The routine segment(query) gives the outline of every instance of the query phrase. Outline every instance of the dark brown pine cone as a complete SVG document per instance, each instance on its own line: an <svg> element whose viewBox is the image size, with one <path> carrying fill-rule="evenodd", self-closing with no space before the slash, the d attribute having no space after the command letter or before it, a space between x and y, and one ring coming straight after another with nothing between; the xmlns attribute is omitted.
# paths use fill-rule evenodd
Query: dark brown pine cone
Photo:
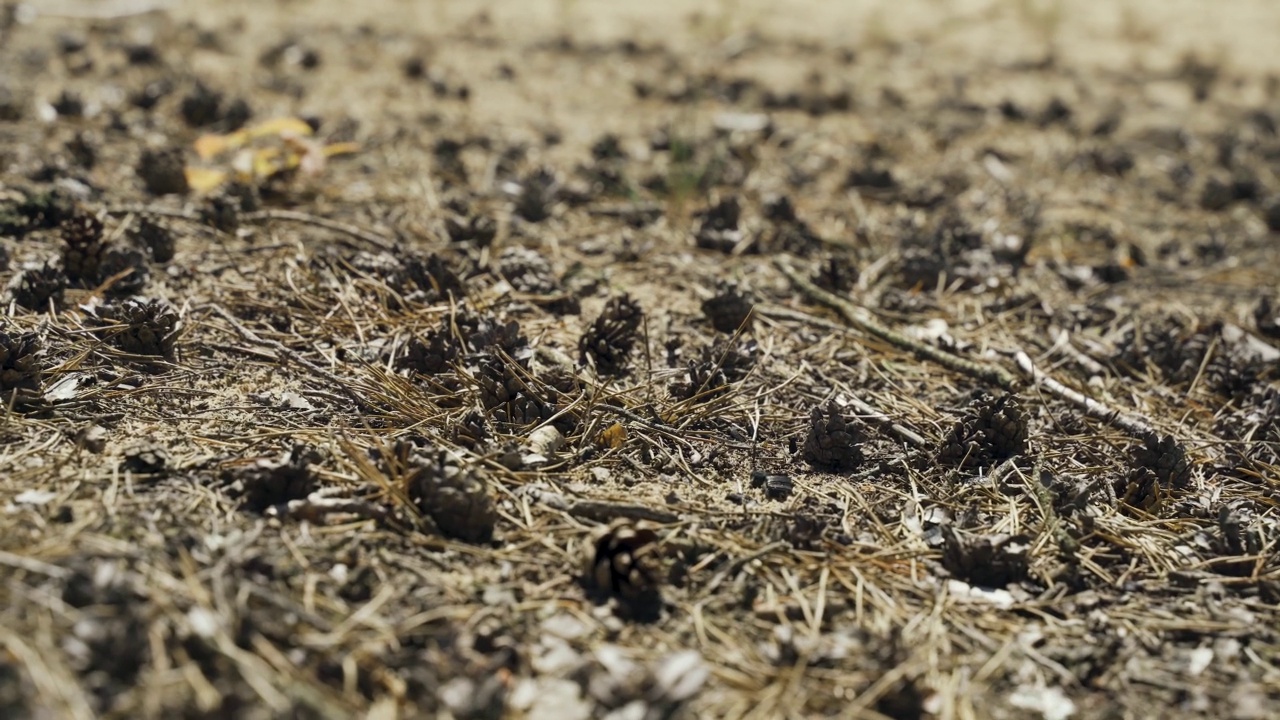
<svg viewBox="0 0 1280 720"><path fill-rule="evenodd" d="M74 215L63 222L59 227L60 236L64 243L63 258L64 271L70 280L85 286L94 286L101 279L100 268L105 250L103 239L103 225L95 216L78 210Z"/></svg>
<svg viewBox="0 0 1280 720"><path fill-rule="evenodd" d="M181 326L177 312L165 301L157 299L130 298L117 305L103 308L102 316L108 321L124 327L113 327L108 339L123 351L135 355L171 357Z"/></svg>
<svg viewBox="0 0 1280 720"><path fill-rule="evenodd" d="M497 261L497 273L507 280L517 292L536 295L551 295L560 291L559 282L549 262L539 253L531 249L516 245L503 250Z"/></svg>
<svg viewBox="0 0 1280 720"><path fill-rule="evenodd" d="M589 360L594 364L598 372L604 375L616 375L624 372L629 361L628 357L638 338L638 331L644 316L642 309L627 293L610 299L602 312L580 338L579 349L581 359L585 362Z"/></svg>
<svg viewBox="0 0 1280 720"><path fill-rule="evenodd" d="M853 260L847 253L831 253L822 258L818 267L810 278L816 285L830 292L837 294L844 294L853 289L859 278L859 272Z"/></svg>
<svg viewBox="0 0 1280 720"><path fill-rule="evenodd" d="M737 196L731 196L698 214L699 223L695 235L697 247L728 253L733 251L741 241L743 236L739 227L741 210Z"/></svg>
<svg viewBox="0 0 1280 720"><path fill-rule="evenodd" d="M1236 399L1248 396L1258 381L1263 370L1262 363L1258 362L1242 353L1239 348L1225 342L1221 342L1212 348L1212 354L1203 366L1202 381L1205 386L1217 394Z"/></svg>
<svg viewBox="0 0 1280 720"><path fill-rule="evenodd" d="M224 233L233 234L239 229L241 216L240 200L236 197L223 190L211 194L204 198L201 204L199 212L202 222Z"/></svg>
<svg viewBox="0 0 1280 720"><path fill-rule="evenodd" d="M524 426L545 421L553 414L555 406L544 401L538 392L530 387L528 371L503 358L490 355L482 355L471 358L475 365L474 375L479 385L479 397L483 407L497 423L515 426Z"/></svg>
<svg viewBox="0 0 1280 720"><path fill-rule="evenodd" d="M425 293L429 302L445 300L450 297L461 298L465 296L465 284L448 261L436 252L425 255L413 254L406 258L404 262L405 271L414 284Z"/></svg>
<svg viewBox="0 0 1280 720"><path fill-rule="evenodd" d="M1275 307L1273 299L1267 295L1263 295L1258 301L1253 311L1253 315L1258 333L1267 337L1280 340L1280 308ZM1280 200L1275 206L1280 209Z"/></svg>
<svg viewBox="0 0 1280 720"><path fill-rule="evenodd" d="M782 252L789 252L799 256L809 256L818 252L822 245L822 239L802 220L797 216L793 205L787 196L779 195L766 201L763 208L764 218L770 222L769 228L763 232L758 244L758 251L771 254Z"/></svg>
<svg viewBox="0 0 1280 720"><path fill-rule="evenodd" d="M942 528L943 540L943 565L953 576L970 584L987 587L1004 587L1011 583L1026 579L1029 565L1028 561L1029 539L1025 536L994 535L984 536L961 531L949 524Z"/></svg>
<svg viewBox="0 0 1280 720"><path fill-rule="evenodd" d="M655 599L661 582L655 555L658 536L657 532L641 523L635 524L625 521L618 521L597 536L588 562L587 579L595 589L629 602Z"/></svg>
<svg viewBox="0 0 1280 720"><path fill-rule="evenodd" d="M1026 450L1028 437L1027 420L1016 397L1012 395L994 396L984 393L974 399L943 441L938 454L938 463L968 469L990 467L1002 461L1019 455Z"/></svg>
<svg viewBox="0 0 1280 720"><path fill-rule="evenodd" d="M451 332L450 326L456 328L457 334L467 349L473 352L484 353L499 350L514 358L523 359L527 356L528 340L521 334L518 321L512 320L502 323L494 315L487 313L481 314L464 309L453 314L446 322L446 331Z"/></svg>
<svg viewBox="0 0 1280 720"><path fill-rule="evenodd" d="M434 375L451 369L459 354L460 349L457 340L445 329L428 331L423 338L414 337L406 344L404 352L397 360L397 366L404 369L409 369L425 375Z"/></svg>
<svg viewBox="0 0 1280 720"><path fill-rule="evenodd" d="M107 291L113 296L124 296L136 294L144 288L149 278L149 269L142 251L129 248L109 247L103 254L99 270L103 281L128 271L128 275L121 276Z"/></svg>
<svg viewBox="0 0 1280 720"><path fill-rule="evenodd" d="M133 234L137 242L148 249L153 261L160 263L166 263L173 259L175 248L175 239L171 230L163 224L144 216L140 221Z"/></svg>
<svg viewBox="0 0 1280 720"><path fill-rule="evenodd" d="M143 182L147 192L153 195L186 194L190 189L185 172L185 161L182 147L172 146L167 148L144 150L137 165L136 172Z"/></svg>
<svg viewBox="0 0 1280 720"><path fill-rule="evenodd" d="M315 450L298 444L282 457L272 458L261 458L250 465L233 468L223 472L222 478L241 499L243 506L253 512L262 512L273 506L307 497L319 487L318 478L312 465L320 461L320 455Z"/></svg>
<svg viewBox="0 0 1280 720"><path fill-rule="evenodd" d="M479 451L489 440L490 436L484 415L476 410L470 410L463 417L460 422L454 425L451 431L453 443L473 451Z"/></svg>
<svg viewBox="0 0 1280 720"><path fill-rule="evenodd" d="M33 333L13 334L0 330L0 399L6 408L16 397L16 404L21 405L40 396L42 368L39 355L40 343L38 336Z"/></svg>
<svg viewBox="0 0 1280 720"><path fill-rule="evenodd" d="M489 493L486 480L478 467L463 464L462 460L445 451L432 448L418 449L407 443L396 443L397 466L403 469L404 489L408 498L422 513L430 517L445 536L471 543L486 543L492 540L498 516L496 505Z"/></svg>
<svg viewBox="0 0 1280 720"><path fill-rule="evenodd" d="M560 181L553 171L543 168L527 174L519 183L519 190L515 199L515 212L521 218L532 223L538 223L550 217L560 189Z"/></svg>
<svg viewBox="0 0 1280 720"><path fill-rule="evenodd" d="M488 247L493 242L497 232L497 224L493 219L485 215L453 213L447 216L445 220L446 231L451 241L457 243L467 243L478 248Z"/></svg>
<svg viewBox="0 0 1280 720"><path fill-rule="evenodd" d="M1131 463L1135 469L1149 469L1160 484L1175 489L1184 489L1190 484L1190 465L1184 448L1173 436L1167 435L1162 437L1152 434L1144 438L1142 444L1135 447L1132 452Z"/></svg>
<svg viewBox="0 0 1280 720"><path fill-rule="evenodd" d="M717 284L716 295L702 303L702 310L717 331L728 333L734 333L748 324L756 300L753 295L735 283L723 281Z"/></svg>
<svg viewBox="0 0 1280 720"><path fill-rule="evenodd" d="M74 201L65 191L55 188L45 192L30 192L16 191L20 198L17 202L11 205L7 202L6 212L0 212L0 235L10 235L20 239L29 233L38 230L58 227L63 221L73 216L76 210Z"/></svg>
<svg viewBox="0 0 1280 720"><path fill-rule="evenodd" d="M684 400L695 398L705 400L720 394L732 383L745 378L755 364L758 346L755 341L737 344L723 341L704 349L697 360L690 360L688 364L687 379L671 383L669 390L672 396Z"/></svg>
<svg viewBox="0 0 1280 720"><path fill-rule="evenodd" d="M814 408L811 414L809 431L803 447L803 458L816 469L831 472L849 472L857 469L864 461L861 445L868 438L857 424L847 421L834 401L829 401L826 408Z"/></svg>
<svg viewBox="0 0 1280 720"><path fill-rule="evenodd" d="M11 297L19 305L30 310L41 312L48 310L51 301L55 308L62 304L64 292L67 286L67 279L61 268L56 264L48 262L42 265L32 265L23 268L12 280L9 287Z"/></svg>
<svg viewBox="0 0 1280 720"><path fill-rule="evenodd" d="M1193 367L1198 369L1207 342L1193 339L1195 335L1173 316L1164 316L1147 322L1136 321L1125 332L1118 344L1117 352L1112 359L1132 373L1142 374L1150 367L1170 378L1181 378L1190 372L1194 375Z"/></svg>

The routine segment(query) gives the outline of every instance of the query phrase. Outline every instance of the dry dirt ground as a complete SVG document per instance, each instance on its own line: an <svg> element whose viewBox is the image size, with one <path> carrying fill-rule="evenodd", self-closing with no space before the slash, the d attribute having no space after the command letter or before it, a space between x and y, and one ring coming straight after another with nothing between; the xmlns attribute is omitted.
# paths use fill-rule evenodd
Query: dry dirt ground
<svg viewBox="0 0 1280 720"><path fill-rule="evenodd" d="M1264 0L1230 2L754 2L226 2L53 1L0 5L0 647L0 716L7 718L576 718L773 717L1014 718L1274 717L1280 713L1280 384L1280 54L1280 6ZM250 137L230 134L282 116L296 120ZM239 139L246 147L200 158L196 149Z"/></svg>

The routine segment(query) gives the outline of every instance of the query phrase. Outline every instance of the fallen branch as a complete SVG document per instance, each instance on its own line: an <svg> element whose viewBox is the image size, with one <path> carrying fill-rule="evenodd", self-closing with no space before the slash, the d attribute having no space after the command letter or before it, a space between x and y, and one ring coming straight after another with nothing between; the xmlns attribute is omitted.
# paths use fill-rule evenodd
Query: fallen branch
<svg viewBox="0 0 1280 720"><path fill-rule="evenodd" d="M801 293L812 300L835 310L854 328L950 369L993 384L1007 391L1016 391L1019 384L1013 375L1002 368L957 357L898 333L876 322L864 310L853 303L821 288L779 258L775 258L775 263L779 269ZM1108 406L1066 386L1035 368L1032 359L1023 351L1016 351L1015 362L1031 383L1056 397L1077 406L1087 415L1120 429L1139 440L1157 433L1155 427L1145 419ZM805 319L802 314L768 309L764 315L785 319ZM825 326L826 322L815 319L814 325ZM894 427L895 432L902 436L898 428Z"/></svg>
<svg viewBox="0 0 1280 720"><path fill-rule="evenodd" d="M961 358L906 336L882 325L871 317L864 309L849 301L819 287L781 258L775 258L775 265L790 281L795 288L811 300L837 311L849 325L856 329L885 341L899 348L952 370L995 385L1007 391L1013 391L1017 383L1013 375L999 367Z"/></svg>
<svg viewBox="0 0 1280 720"><path fill-rule="evenodd" d="M1036 369L1032 360L1025 352L1018 351L1015 356L1016 363L1035 385L1053 395L1078 407L1087 415L1123 430L1136 438L1141 439L1156 434L1156 429L1146 420L1109 407L1066 386Z"/></svg>

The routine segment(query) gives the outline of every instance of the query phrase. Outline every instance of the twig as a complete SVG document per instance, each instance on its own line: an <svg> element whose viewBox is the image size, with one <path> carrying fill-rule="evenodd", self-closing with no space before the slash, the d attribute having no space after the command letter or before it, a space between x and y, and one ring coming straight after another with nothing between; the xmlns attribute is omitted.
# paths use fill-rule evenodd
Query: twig
<svg viewBox="0 0 1280 720"><path fill-rule="evenodd" d="M287 360L293 362L338 388L361 409L367 411L377 411L350 388L346 381L334 374L317 366L277 341L262 338L244 326L220 305L212 305L213 312L230 324L233 329L246 341L258 346L268 348L275 352L279 361Z"/></svg>
<svg viewBox="0 0 1280 720"><path fill-rule="evenodd" d="M725 580L734 575L746 565L753 561L778 550L784 549L790 546L788 542L779 540L765 546L748 555L739 558L733 561L710 581L704 591L707 595L711 595Z"/></svg>
<svg viewBox="0 0 1280 720"><path fill-rule="evenodd" d="M0 564L9 567L43 575L57 579L66 579L72 572L64 568L31 558L13 554L0 549Z"/></svg>
<svg viewBox="0 0 1280 720"><path fill-rule="evenodd" d="M645 520L658 523L669 524L679 521L679 515L643 505L595 500L579 500L570 504L565 511L577 518L606 523L618 518L624 518L632 520Z"/></svg>
<svg viewBox="0 0 1280 720"><path fill-rule="evenodd" d="M241 222L252 223L275 220L302 223L344 234L371 244L384 250L392 250L397 246L394 240L357 226L297 211L271 209L247 213L241 217Z"/></svg>
<svg viewBox="0 0 1280 720"><path fill-rule="evenodd" d="M1080 546L1079 542L1071 536L1058 514L1049 490L1040 479L1043 459L1037 461L1032 471L1033 477L1026 477L1015 465L1011 468L1022 480L1025 487L1031 492L1040 508L1042 516L1042 522L1046 530L1056 538L1060 550L1065 553L1073 554L1079 550Z"/></svg>
<svg viewBox="0 0 1280 720"><path fill-rule="evenodd" d="M1119 428L1140 440L1156 433L1156 429L1147 420L1125 413L1117 408L1111 408L1064 385L1036 369L1032 360L1025 352L1018 351L1015 356L1015 360L1020 369L1039 387L1059 398L1077 406L1087 415Z"/></svg>
<svg viewBox="0 0 1280 720"><path fill-rule="evenodd" d="M170 208L157 205L135 204L123 204L105 206L102 211L109 215L126 215L135 214L186 220L198 223L202 222L200 215L193 211L177 208Z"/></svg>
<svg viewBox="0 0 1280 720"><path fill-rule="evenodd" d="M775 258L775 264L790 281L794 287L811 300L836 310L853 327L925 359L930 360L952 370L995 385L1007 391L1015 390L1016 382L1014 376L1002 368L961 358L903 335L882 325L870 317L866 311L849 301L819 287L780 258Z"/></svg>
<svg viewBox="0 0 1280 720"><path fill-rule="evenodd" d="M284 504L267 508L267 517L282 517L318 522L332 514L345 514L354 515L361 518L381 521L387 519L389 513L386 508L360 499L318 497L314 495L306 498L291 500Z"/></svg>
<svg viewBox="0 0 1280 720"><path fill-rule="evenodd" d="M863 417L867 417L885 423L891 431L902 440L916 447L926 447L931 444L922 436L910 429L900 424L892 422L891 418L873 406L855 397L846 395L851 403Z"/></svg>

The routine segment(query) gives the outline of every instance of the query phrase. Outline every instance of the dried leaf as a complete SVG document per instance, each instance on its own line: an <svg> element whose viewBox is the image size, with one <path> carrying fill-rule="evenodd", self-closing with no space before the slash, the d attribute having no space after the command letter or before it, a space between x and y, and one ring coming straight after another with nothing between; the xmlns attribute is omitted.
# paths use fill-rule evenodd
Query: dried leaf
<svg viewBox="0 0 1280 720"><path fill-rule="evenodd" d="M197 167L185 167L184 172L188 185L194 191L198 193L208 192L220 186L228 180L228 172L220 170Z"/></svg>
<svg viewBox="0 0 1280 720"><path fill-rule="evenodd" d="M625 427L620 423L616 423L600 433L599 440L599 444L603 447L613 449L620 448L625 442L627 438L627 432Z"/></svg>

